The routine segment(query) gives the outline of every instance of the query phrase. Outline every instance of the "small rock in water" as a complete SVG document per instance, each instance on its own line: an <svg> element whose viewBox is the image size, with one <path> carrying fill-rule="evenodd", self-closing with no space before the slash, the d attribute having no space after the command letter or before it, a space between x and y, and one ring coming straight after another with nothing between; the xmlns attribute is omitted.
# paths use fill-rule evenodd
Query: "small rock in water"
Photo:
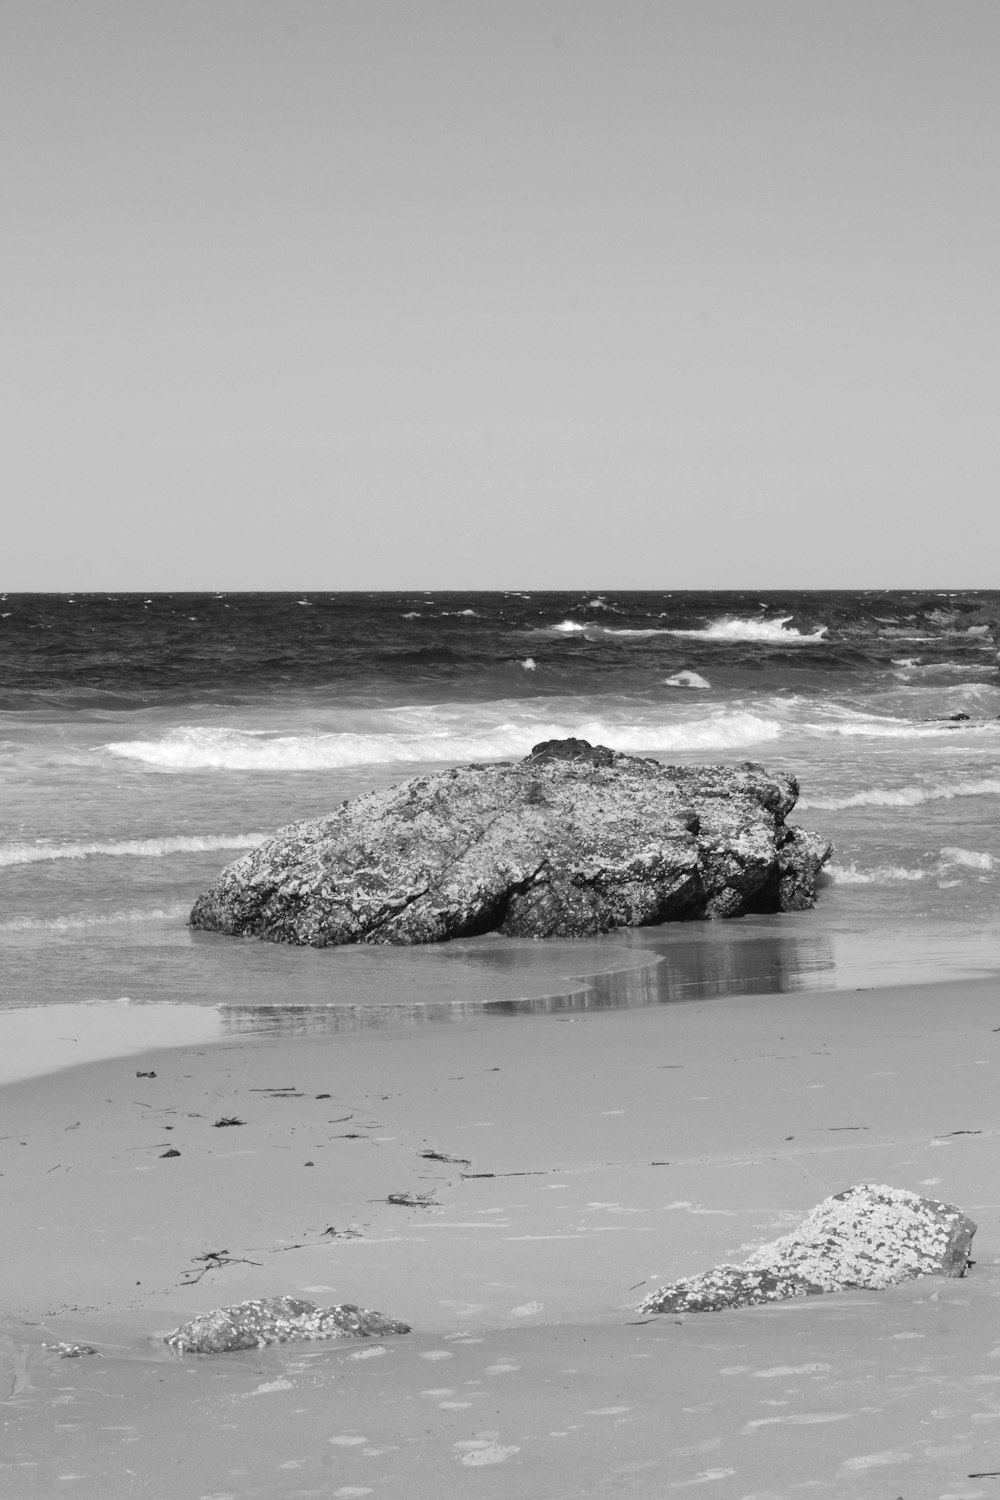
<svg viewBox="0 0 1000 1500"><path fill-rule="evenodd" d="M84 1343L78 1344L63 1342L56 1343L46 1343L41 1347L58 1354L60 1358L77 1358L85 1356L92 1356L103 1357L101 1351L93 1345Z"/></svg>
<svg viewBox="0 0 1000 1500"><path fill-rule="evenodd" d="M164 1343L181 1353L215 1353L249 1349L286 1341L352 1337L360 1338L407 1334L412 1330L408 1324L385 1317L382 1313L347 1304L318 1309L312 1302L289 1296L246 1301L228 1308L218 1309L196 1318L174 1330L163 1339Z"/></svg>
<svg viewBox="0 0 1000 1500"><path fill-rule="evenodd" d="M968 1269L971 1244L977 1225L958 1208L883 1185L861 1184L822 1201L792 1233L761 1247L739 1265L724 1264L706 1272L680 1280L649 1294L639 1305L639 1312L697 1312L739 1307L845 1289L881 1289L924 1274L964 1277Z"/></svg>

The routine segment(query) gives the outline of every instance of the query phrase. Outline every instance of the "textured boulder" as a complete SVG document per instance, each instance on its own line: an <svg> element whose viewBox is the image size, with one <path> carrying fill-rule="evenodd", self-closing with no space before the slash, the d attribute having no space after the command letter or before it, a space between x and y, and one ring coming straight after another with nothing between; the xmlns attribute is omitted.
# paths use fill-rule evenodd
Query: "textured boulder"
<svg viewBox="0 0 1000 1500"><path fill-rule="evenodd" d="M207 1354L249 1349L285 1341L353 1337L380 1337L410 1333L410 1325L387 1318L380 1313L348 1304L319 1309L309 1301L288 1297L278 1297L262 1300L250 1300L200 1316L176 1329L164 1338L164 1343L179 1352Z"/></svg>
<svg viewBox="0 0 1000 1500"><path fill-rule="evenodd" d="M702 1274L680 1280L647 1295L638 1309L644 1313L712 1311L847 1289L879 1289L923 1275L964 1276L968 1268L971 1243L977 1226L958 1208L887 1186L862 1184L822 1201L793 1232L760 1248L739 1265L724 1264Z"/></svg>
<svg viewBox="0 0 1000 1500"><path fill-rule="evenodd" d="M291 825L225 869L191 910L191 927L312 946L352 943L425 943L495 931L517 937L576 936L688 917L734 917L746 913L802 910L814 903L816 874L832 850L827 839L784 824L799 792L794 777L755 765L684 767L664 765L577 740L540 744L522 763L475 765L420 777L354 799L326 817Z"/></svg>

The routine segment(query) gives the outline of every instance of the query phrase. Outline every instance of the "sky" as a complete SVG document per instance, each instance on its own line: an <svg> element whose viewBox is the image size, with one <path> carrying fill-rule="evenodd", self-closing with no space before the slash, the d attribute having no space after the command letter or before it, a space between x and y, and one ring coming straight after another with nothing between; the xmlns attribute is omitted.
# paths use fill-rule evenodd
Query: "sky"
<svg viewBox="0 0 1000 1500"><path fill-rule="evenodd" d="M466 588L997 587L1000 412L1000 6L989 0L0 0L0 485L0 588L12 590Z"/></svg>

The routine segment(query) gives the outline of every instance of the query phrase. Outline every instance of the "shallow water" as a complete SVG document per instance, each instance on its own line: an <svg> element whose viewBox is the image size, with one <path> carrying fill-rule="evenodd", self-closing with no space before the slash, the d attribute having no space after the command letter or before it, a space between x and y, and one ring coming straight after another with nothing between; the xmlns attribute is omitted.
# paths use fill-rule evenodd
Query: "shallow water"
<svg viewBox="0 0 1000 1500"><path fill-rule="evenodd" d="M0 1007L130 1002L219 1008L224 1027L383 1024L379 1017L426 1019L486 1003L517 1012L548 1007L652 1004L716 993L859 986L993 971L1000 966L1000 720L996 650L983 619L1000 606L997 594L787 594L6 596L0 616L5 673L0 693L0 765L6 814L0 837ZM837 849L814 912L721 925L687 924L587 943L532 945L485 938L440 951L303 953L189 933L184 921L194 899L226 862L282 824L327 812L342 799L462 760L520 756L540 739L566 733L679 762L758 760L798 776L803 793L791 820L831 836Z"/></svg>
<svg viewBox="0 0 1000 1500"><path fill-rule="evenodd" d="M346 1500L402 1489L415 1496L521 1495L533 1500L571 1500L620 1492L652 1497L707 1485L722 1500L785 1500L803 1491L836 1498L912 1494L979 1500L995 1480L974 1477L996 1469L996 1351L989 1327L997 1293L995 1273L978 1284L917 1282L879 1294L847 1294L675 1323L661 1318L627 1327L625 1315L600 1325L471 1333L435 1340L417 1335L359 1345L288 1346L206 1360L168 1358L123 1326L105 1330L104 1358L62 1361L12 1331L0 1339L0 1369L15 1387L6 1402L7 1440L0 1473L11 1500L69 1492L88 1500L116 1500L139 1492L227 1500L331 1496Z"/></svg>

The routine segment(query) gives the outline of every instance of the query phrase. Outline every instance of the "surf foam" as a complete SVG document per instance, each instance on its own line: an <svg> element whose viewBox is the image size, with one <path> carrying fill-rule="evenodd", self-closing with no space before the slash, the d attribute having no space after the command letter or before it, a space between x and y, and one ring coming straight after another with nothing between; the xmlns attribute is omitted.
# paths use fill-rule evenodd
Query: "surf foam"
<svg viewBox="0 0 1000 1500"><path fill-rule="evenodd" d="M190 904L150 909L132 909L90 914L85 913L69 914L48 918L18 917L0 921L0 932L84 930L89 928L158 921L173 921L189 916Z"/></svg>
<svg viewBox="0 0 1000 1500"><path fill-rule="evenodd" d="M712 640L793 643L814 643L822 641L826 637L828 626L818 626L810 633L804 634L794 627L788 627L788 621L792 619L791 615L769 619L755 618L724 617L698 629L671 629L664 633L676 636Z"/></svg>
<svg viewBox="0 0 1000 1500"><path fill-rule="evenodd" d="M855 793L840 797L801 797L797 805L799 809L842 810L865 806L898 807L915 807L931 801L977 796L1000 796L1000 778L980 778L965 781L919 785L905 785L897 788L875 787L863 789Z"/></svg>
<svg viewBox="0 0 1000 1500"><path fill-rule="evenodd" d="M884 865L865 870L860 868L854 862L844 865L827 865L826 872L835 884L876 884L880 885L904 882L917 882L926 878L927 871L892 865Z"/></svg>
<svg viewBox="0 0 1000 1500"><path fill-rule="evenodd" d="M435 733L323 733L269 736L258 732L182 725L161 738L112 742L102 747L108 754L168 771L209 770L261 771L322 770L366 764L425 763L520 759L542 740L575 737L633 752L737 749L775 740L783 733L779 722L748 712L722 712L705 718L662 724L616 723L599 719L505 722L462 735L456 727Z"/></svg>
<svg viewBox="0 0 1000 1500"><path fill-rule="evenodd" d="M0 846L0 867L64 860L80 860L95 856L120 857L160 857L173 854L249 848L260 844L268 836L262 833L230 835L181 836L111 841L96 841L56 844L16 842Z"/></svg>
<svg viewBox="0 0 1000 1500"><path fill-rule="evenodd" d="M975 870L984 871L991 871L996 868L996 859L987 852L967 849L955 846L942 848L940 852L945 865L956 865Z"/></svg>

